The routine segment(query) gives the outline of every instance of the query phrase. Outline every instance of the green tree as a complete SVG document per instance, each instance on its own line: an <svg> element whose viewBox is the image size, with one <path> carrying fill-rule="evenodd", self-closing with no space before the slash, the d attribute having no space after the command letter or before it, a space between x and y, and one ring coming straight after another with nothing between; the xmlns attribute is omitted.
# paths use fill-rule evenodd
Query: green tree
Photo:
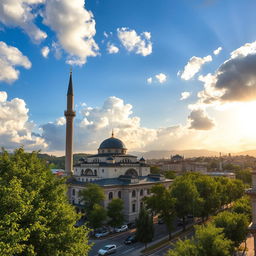
<svg viewBox="0 0 256 256"><path fill-rule="evenodd" d="M233 250L232 245L232 241L226 238L223 233L223 229L222 228L218 228L211 224L206 225L208 226L198 226L196 227L195 238L195 243L197 250L197 256L230 256Z"/></svg>
<svg viewBox="0 0 256 256"><path fill-rule="evenodd" d="M216 227L223 228L223 233L226 235L224 236L232 241L233 241L235 247L239 246L246 238L248 231L248 227L249 223L246 215L242 214L239 214L225 211L225 212L220 213L216 216L214 218L213 223L214 223Z"/></svg>
<svg viewBox="0 0 256 256"><path fill-rule="evenodd" d="M136 237L138 241L144 243L146 249L148 243L152 241L153 240L154 232L153 220L152 216L148 213L144 207L141 208L138 219L136 219Z"/></svg>
<svg viewBox="0 0 256 256"><path fill-rule="evenodd" d="M88 216L88 220L92 228L98 228L102 226L107 217L107 211L102 206L98 204L94 204L93 207L93 208L90 212Z"/></svg>
<svg viewBox="0 0 256 256"><path fill-rule="evenodd" d="M241 180L242 181L244 182L242 183L249 184L249 186L252 182L252 177L251 170L252 172L251 168L247 168L245 169L236 171L236 178Z"/></svg>
<svg viewBox="0 0 256 256"><path fill-rule="evenodd" d="M114 198L108 205L107 210L107 214L110 219L109 222L110 225L114 227L120 226L123 223L124 219L123 211L124 205L123 200L122 200L118 198Z"/></svg>
<svg viewBox="0 0 256 256"><path fill-rule="evenodd" d="M169 250L166 256L198 256L197 251L196 245L195 244L193 240L188 239L184 240L185 241L179 240L175 245L175 249L173 250Z"/></svg>
<svg viewBox="0 0 256 256"><path fill-rule="evenodd" d="M158 174L162 173L162 171L160 167L156 166L151 166L150 169L150 173L153 174Z"/></svg>
<svg viewBox="0 0 256 256"><path fill-rule="evenodd" d="M87 183L85 189L81 190L79 194L81 201L84 205L84 208L87 215L89 215L92 210L93 210L94 204L101 204L105 197L104 191L99 185L92 183Z"/></svg>
<svg viewBox="0 0 256 256"><path fill-rule="evenodd" d="M228 256L232 255L233 248L232 245L232 241L226 238L222 232L223 229L214 227L214 225L210 224L206 226L196 226L195 237L191 239L183 241L180 241L176 244L174 249L168 252L167 256Z"/></svg>
<svg viewBox="0 0 256 256"><path fill-rule="evenodd" d="M171 187L171 196L175 198L175 208L177 216L183 220L183 229L184 231L186 227L185 223L185 219L188 214L192 214L194 215L197 211L197 210L200 205L202 200L199 196L199 194L196 187L194 183L192 183L188 176L184 175L186 176L181 176L176 179L175 180Z"/></svg>
<svg viewBox="0 0 256 256"><path fill-rule="evenodd" d="M249 222L251 221L252 215L252 208L250 200L251 199L247 196L243 196L243 197L235 201L232 207L232 212L234 212L240 214L244 214L246 215Z"/></svg>
<svg viewBox="0 0 256 256"><path fill-rule="evenodd" d="M195 177L195 181L194 181L201 199L200 201L200 205L198 207L198 215L202 218L203 222L206 216L207 219L209 215L215 213L216 210L220 208L221 202L220 195L218 192L218 185L217 181L213 178L208 176L202 175L198 175L196 176Z"/></svg>
<svg viewBox="0 0 256 256"><path fill-rule="evenodd" d="M73 207L68 203L67 196L67 187L64 179L55 177L48 168L45 162L39 159L36 152L31 153L27 153L21 148L16 150L13 154L8 154L5 150L0 157L0 203L1 207L0 214L0 255L3 256L53 256L62 255L66 256L77 255L87 255L90 248L88 244L88 230L85 226L76 228L75 229L74 225L79 217L75 212Z"/></svg>
<svg viewBox="0 0 256 256"><path fill-rule="evenodd" d="M174 171L168 170L170 171L165 171L164 174L165 178L170 179L175 179L176 177L176 172Z"/></svg>
<svg viewBox="0 0 256 256"><path fill-rule="evenodd" d="M152 195L144 199L146 204L146 207L152 211L152 213L159 214L163 220L166 225L169 234L169 238L171 238L171 233L173 229L173 222L176 215L175 212L175 200L171 195L170 190L166 188L161 184L157 184L152 187L151 190Z"/></svg>

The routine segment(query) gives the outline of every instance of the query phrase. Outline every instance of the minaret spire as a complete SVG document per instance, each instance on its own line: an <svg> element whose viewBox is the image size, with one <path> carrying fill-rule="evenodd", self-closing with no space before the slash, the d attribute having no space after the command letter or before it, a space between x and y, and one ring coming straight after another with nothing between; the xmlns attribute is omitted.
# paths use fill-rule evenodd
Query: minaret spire
<svg viewBox="0 0 256 256"><path fill-rule="evenodd" d="M76 114L74 110L74 96L73 91L72 72L72 68L71 66L70 75L68 88L67 95L67 109L64 113L66 118L66 145L65 164L65 170L68 176L72 175L73 173L73 130L74 126L73 121Z"/></svg>
<svg viewBox="0 0 256 256"><path fill-rule="evenodd" d="M112 129L112 136L110 137L114 137L114 129Z"/></svg>

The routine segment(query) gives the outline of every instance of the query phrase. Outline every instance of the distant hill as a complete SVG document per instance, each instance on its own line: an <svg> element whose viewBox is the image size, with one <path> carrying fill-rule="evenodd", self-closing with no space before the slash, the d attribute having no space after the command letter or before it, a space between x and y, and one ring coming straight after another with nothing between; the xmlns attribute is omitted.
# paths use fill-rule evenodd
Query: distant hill
<svg viewBox="0 0 256 256"><path fill-rule="evenodd" d="M132 154L142 157L142 156L147 159L153 159L170 158L171 155L175 155L178 154L183 156L184 154L185 158L198 157L204 156L207 157L214 156L218 156L219 154L219 152L215 151L211 151L203 149L192 149L190 150L182 150L158 151L139 152L129 152Z"/></svg>
<svg viewBox="0 0 256 256"><path fill-rule="evenodd" d="M65 169L65 156L61 156L59 157L51 155L45 154L38 154L39 158L43 159L48 162L48 163L52 165L52 168L59 169ZM90 154L78 153L76 154L74 154L74 163L77 163L78 161L81 157L85 157L89 155Z"/></svg>
<svg viewBox="0 0 256 256"><path fill-rule="evenodd" d="M249 150L247 151L238 152L233 154L231 155L247 155L251 156L256 157L256 150Z"/></svg>

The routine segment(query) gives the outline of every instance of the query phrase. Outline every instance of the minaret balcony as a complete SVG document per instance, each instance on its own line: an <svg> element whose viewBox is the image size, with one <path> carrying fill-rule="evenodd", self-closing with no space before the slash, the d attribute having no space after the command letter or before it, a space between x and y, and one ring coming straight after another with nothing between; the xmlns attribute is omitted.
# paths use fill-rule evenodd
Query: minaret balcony
<svg viewBox="0 0 256 256"><path fill-rule="evenodd" d="M69 116L74 117L76 116L76 112L71 110L66 110L64 113L65 116Z"/></svg>

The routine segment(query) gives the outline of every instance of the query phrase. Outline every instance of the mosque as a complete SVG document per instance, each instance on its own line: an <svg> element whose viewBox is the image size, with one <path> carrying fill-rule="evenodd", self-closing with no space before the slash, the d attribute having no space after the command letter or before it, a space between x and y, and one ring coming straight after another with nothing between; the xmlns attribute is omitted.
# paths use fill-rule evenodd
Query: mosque
<svg viewBox="0 0 256 256"><path fill-rule="evenodd" d="M88 182L97 184L103 188L105 195L106 196L102 206L107 207L108 203L114 198L121 198L124 202L124 216L126 222L134 222L138 215L143 203L142 198L150 194L150 188L156 184L163 184L167 187L171 185L172 180L166 179L161 175L155 174L150 174L150 167L143 158L139 159L133 155L127 154L127 149L124 143L119 139L115 137L113 131L111 137L104 140L100 145L98 149L98 153L94 155L90 155L85 158L81 158L78 163L73 166L73 121L75 116L74 105L74 99L72 77L72 73L71 71L69 82L67 97L67 110L65 111L66 121L66 149L65 170L68 176L70 176L69 183L69 199L72 204L82 209L82 205L79 196L79 191L83 190Z"/></svg>

